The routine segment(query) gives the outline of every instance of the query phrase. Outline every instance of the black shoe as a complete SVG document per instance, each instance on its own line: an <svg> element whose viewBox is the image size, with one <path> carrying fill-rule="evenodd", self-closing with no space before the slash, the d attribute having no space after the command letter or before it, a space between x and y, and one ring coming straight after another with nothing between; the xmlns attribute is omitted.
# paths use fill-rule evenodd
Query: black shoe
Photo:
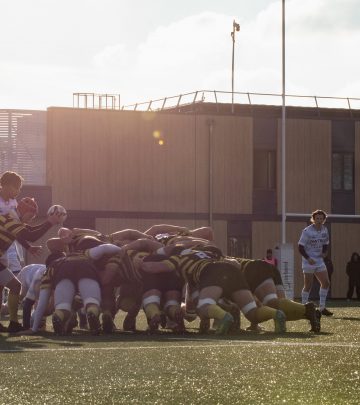
<svg viewBox="0 0 360 405"><path fill-rule="evenodd" d="M23 326L18 322L12 321L11 320L8 326L7 331L9 333L16 333L24 330Z"/></svg>
<svg viewBox="0 0 360 405"><path fill-rule="evenodd" d="M111 315L107 313L103 313L102 316L102 329L105 334L110 334L114 332L116 328Z"/></svg>
<svg viewBox="0 0 360 405"><path fill-rule="evenodd" d="M167 325L167 318L166 314L162 312L160 315L160 325L162 329L165 329Z"/></svg>
<svg viewBox="0 0 360 405"><path fill-rule="evenodd" d="M52 316L52 322L53 328L55 335L60 336L64 336L65 334L65 328L63 320L57 315L59 314L54 313Z"/></svg>
<svg viewBox="0 0 360 405"><path fill-rule="evenodd" d="M136 317L131 316L128 314L127 314L123 322L123 330L126 331L132 332L136 332Z"/></svg>
<svg viewBox="0 0 360 405"><path fill-rule="evenodd" d="M65 321L64 330L66 335L72 335L73 329L78 326L78 322L76 313L72 313L70 317L66 323Z"/></svg>
<svg viewBox="0 0 360 405"><path fill-rule="evenodd" d="M208 334L210 329L210 319L208 318L201 318L200 321L199 330L199 334Z"/></svg>
<svg viewBox="0 0 360 405"><path fill-rule="evenodd" d="M319 333L321 328L320 320L321 318L321 312L318 310L316 310L314 303L310 302L306 304L305 305L305 316L310 322L311 327L310 331L312 332Z"/></svg>
<svg viewBox="0 0 360 405"><path fill-rule="evenodd" d="M100 334L101 328L99 317L97 316L92 312L88 312L87 315L87 319L89 327L90 330L93 335L97 335ZM104 317L103 320L104 322Z"/></svg>
<svg viewBox="0 0 360 405"><path fill-rule="evenodd" d="M333 316L333 313L328 310L329 309L324 308L324 309L320 311L322 315L327 316Z"/></svg>
<svg viewBox="0 0 360 405"><path fill-rule="evenodd" d="M149 319L148 322L148 327L147 332L150 334L155 334L159 332L159 328L161 320L161 316L159 315L154 315L153 318Z"/></svg>

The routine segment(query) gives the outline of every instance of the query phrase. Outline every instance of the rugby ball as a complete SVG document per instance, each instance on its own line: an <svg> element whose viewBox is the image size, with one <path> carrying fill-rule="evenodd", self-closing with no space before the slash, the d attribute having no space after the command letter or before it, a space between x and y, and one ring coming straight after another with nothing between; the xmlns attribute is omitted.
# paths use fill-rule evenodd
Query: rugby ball
<svg viewBox="0 0 360 405"><path fill-rule="evenodd" d="M62 218L62 222L64 222L66 220L67 216L67 212L65 208L63 206L59 205L53 205L48 209L47 213L48 217L50 215L57 214L61 214Z"/></svg>

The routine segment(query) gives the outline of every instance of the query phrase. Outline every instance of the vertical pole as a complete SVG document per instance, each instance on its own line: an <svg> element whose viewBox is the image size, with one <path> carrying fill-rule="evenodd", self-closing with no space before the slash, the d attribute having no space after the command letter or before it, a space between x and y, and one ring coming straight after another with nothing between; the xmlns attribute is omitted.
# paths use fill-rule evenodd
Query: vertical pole
<svg viewBox="0 0 360 405"><path fill-rule="evenodd" d="M235 43L235 28L233 23L233 30L231 34L232 38L232 88L231 86L232 92L232 105L231 109L232 115L234 112L234 61Z"/></svg>
<svg viewBox="0 0 360 405"><path fill-rule="evenodd" d="M214 121L210 118L207 123L208 123L209 131L209 163L209 226L213 228L213 133Z"/></svg>
<svg viewBox="0 0 360 405"><path fill-rule="evenodd" d="M281 226L282 243L285 244L286 242L286 150L286 144L285 140L286 128L285 124L286 122L285 93L285 0L282 0L282 120L281 143L281 182L282 188L281 192L282 208L282 228Z"/></svg>

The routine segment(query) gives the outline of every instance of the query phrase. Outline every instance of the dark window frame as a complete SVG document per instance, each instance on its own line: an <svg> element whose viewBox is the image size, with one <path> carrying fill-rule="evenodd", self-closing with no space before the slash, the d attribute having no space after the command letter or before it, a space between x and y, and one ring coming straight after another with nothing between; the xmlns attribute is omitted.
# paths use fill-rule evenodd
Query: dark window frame
<svg viewBox="0 0 360 405"><path fill-rule="evenodd" d="M350 193L354 193L355 183L355 156L354 152L344 151L332 151L332 192ZM351 157L351 181L350 179L351 184L349 189L349 183L346 179L346 165L345 167L347 157ZM335 171L337 168L341 172L335 175ZM335 157L337 158L340 165L336 165Z"/></svg>
<svg viewBox="0 0 360 405"><path fill-rule="evenodd" d="M275 191L277 187L277 155L276 150L264 149L254 149L253 176L253 190L271 190ZM262 173L259 172L260 168L259 161L262 165L261 167Z"/></svg>

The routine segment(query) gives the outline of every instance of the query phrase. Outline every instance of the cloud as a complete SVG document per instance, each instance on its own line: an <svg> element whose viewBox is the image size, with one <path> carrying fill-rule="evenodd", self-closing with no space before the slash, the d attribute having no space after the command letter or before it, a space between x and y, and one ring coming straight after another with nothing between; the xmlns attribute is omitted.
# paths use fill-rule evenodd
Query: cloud
<svg viewBox="0 0 360 405"><path fill-rule="evenodd" d="M164 23L153 31L137 35L136 42L129 31L121 32L121 26L117 36L112 35L108 40L94 36L86 42L84 33L79 43L72 37L56 34L56 46L46 58L46 50L51 48L52 38L46 38L45 51L41 52L42 42L27 41L25 51L20 45L8 44L8 48L17 48L16 58L2 65L0 103L3 108L15 108L9 101L23 101L22 107L37 108L52 105L72 105L72 92L98 92L120 94L123 102L127 104L199 90L231 91L231 70L232 42L230 34L232 28L233 16L213 12L204 12L168 23ZM360 42L360 8L357 0L286 0L286 91L293 94L360 97L360 85L357 74L360 70L360 59L357 55L357 49ZM252 19L238 19L242 29L236 33L235 54L235 92L281 93L281 1L273 1ZM35 47L37 54L44 54L38 61L20 56L34 54L30 45ZM106 31L99 26L99 31L106 35ZM79 24L78 31L86 33Z"/></svg>

